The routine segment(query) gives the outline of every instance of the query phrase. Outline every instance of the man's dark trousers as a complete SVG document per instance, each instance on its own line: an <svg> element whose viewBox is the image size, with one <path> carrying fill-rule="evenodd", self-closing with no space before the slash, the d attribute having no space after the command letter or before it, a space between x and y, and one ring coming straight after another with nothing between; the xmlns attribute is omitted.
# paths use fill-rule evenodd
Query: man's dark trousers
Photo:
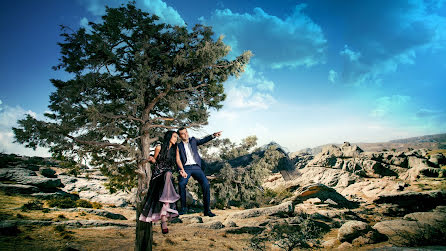
<svg viewBox="0 0 446 251"><path fill-rule="evenodd" d="M179 179L179 191L180 193L182 209L186 207L186 186L188 181L191 176L196 180L198 181L202 188L203 196L204 211L205 213L210 212L210 188L209 183L202 169L197 165L187 165L189 166L184 166L184 169L187 174L187 178L183 178L180 174Z"/></svg>

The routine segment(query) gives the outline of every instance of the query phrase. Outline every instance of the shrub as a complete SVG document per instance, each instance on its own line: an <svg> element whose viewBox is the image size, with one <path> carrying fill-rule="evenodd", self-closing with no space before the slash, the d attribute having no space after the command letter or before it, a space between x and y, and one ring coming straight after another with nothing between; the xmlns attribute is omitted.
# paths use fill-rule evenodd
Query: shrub
<svg viewBox="0 0 446 251"><path fill-rule="evenodd" d="M43 208L43 203L41 201L37 200L33 200L21 206L21 210L23 211L36 210L42 210Z"/></svg>
<svg viewBox="0 0 446 251"><path fill-rule="evenodd" d="M272 228L270 232L263 233L259 235L255 235L252 239L251 237L250 247L255 250L265 250L265 242L270 241L275 245L285 250L292 250L296 248L306 248L311 247L310 243L314 245L319 244L319 238L321 238L325 230L317 226L315 221L308 215L304 213L302 213L296 217L300 217L299 223L294 225L282 223L275 224Z"/></svg>
<svg viewBox="0 0 446 251"><path fill-rule="evenodd" d="M55 198L48 200L48 204L50 207L67 208L72 208L76 207L76 205L75 201L68 197L64 198Z"/></svg>
<svg viewBox="0 0 446 251"><path fill-rule="evenodd" d="M92 208L93 208L93 207L92 203L86 200L80 199L75 202L75 203L77 207Z"/></svg>
<svg viewBox="0 0 446 251"><path fill-rule="evenodd" d="M91 202L93 208L96 209L101 209L102 208L102 204L101 204L97 202Z"/></svg>

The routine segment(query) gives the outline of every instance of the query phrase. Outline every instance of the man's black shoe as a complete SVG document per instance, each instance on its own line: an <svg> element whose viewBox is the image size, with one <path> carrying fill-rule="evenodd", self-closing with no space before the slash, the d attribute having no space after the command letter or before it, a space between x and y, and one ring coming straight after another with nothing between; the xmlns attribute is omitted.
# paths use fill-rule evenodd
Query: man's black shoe
<svg viewBox="0 0 446 251"><path fill-rule="evenodd" d="M179 211L179 215L183 215L188 213L188 208L183 208Z"/></svg>
<svg viewBox="0 0 446 251"><path fill-rule="evenodd" d="M204 212L204 216L215 217L216 215L210 211L206 212Z"/></svg>

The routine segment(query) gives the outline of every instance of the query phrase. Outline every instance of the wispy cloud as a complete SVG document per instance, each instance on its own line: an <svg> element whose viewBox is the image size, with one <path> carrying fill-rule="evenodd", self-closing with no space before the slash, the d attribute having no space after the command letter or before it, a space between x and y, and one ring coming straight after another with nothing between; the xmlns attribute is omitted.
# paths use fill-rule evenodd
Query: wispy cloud
<svg viewBox="0 0 446 251"><path fill-rule="evenodd" d="M177 11L173 7L169 6L164 2L160 0L136 0L136 6L141 9L150 13L158 16L162 22L164 22L173 25L185 26L185 22ZM82 5L85 6L90 13L95 16L101 16L105 14L105 6L114 7L119 7L120 5L128 3L128 1L122 0L79 0ZM81 20L81 25L86 22L83 17Z"/></svg>
<svg viewBox="0 0 446 251"><path fill-rule="evenodd" d="M225 35L225 40L232 48L234 54L239 54L246 50L251 50L255 55L252 60L255 65L264 67L277 68L318 65L325 62L326 43L327 42L320 26L318 25L304 13L306 5L301 4L296 6L291 16L283 19L269 14L260 8L255 8L252 13L235 13L228 9L220 10L216 10L209 19L201 18L201 20L204 24L213 26L216 33Z"/></svg>
<svg viewBox="0 0 446 251"><path fill-rule="evenodd" d="M373 117L383 117L390 114L390 113L399 111L402 108L404 108L404 106L411 98L410 96L398 95L394 95L392 96L387 96L381 97L376 100L376 104L374 109L371 111L370 115Z"/></svg>

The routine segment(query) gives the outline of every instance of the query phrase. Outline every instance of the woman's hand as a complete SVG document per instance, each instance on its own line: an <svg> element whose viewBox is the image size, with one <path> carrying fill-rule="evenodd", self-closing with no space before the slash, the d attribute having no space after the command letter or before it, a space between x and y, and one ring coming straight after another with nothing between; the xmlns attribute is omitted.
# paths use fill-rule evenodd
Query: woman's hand
<svg viewBox="0 0 446 251"><path fill-rule="evenodd" d="M184 170L180 170L180 174L183 178L187 178L187 174Z"/></svg>
<svg viewBox="0 0 446 251"><path fill-rule="evenodd" d="M148 161L152 163L155 163L155 158L153 156L149 156Z"/></svg>

